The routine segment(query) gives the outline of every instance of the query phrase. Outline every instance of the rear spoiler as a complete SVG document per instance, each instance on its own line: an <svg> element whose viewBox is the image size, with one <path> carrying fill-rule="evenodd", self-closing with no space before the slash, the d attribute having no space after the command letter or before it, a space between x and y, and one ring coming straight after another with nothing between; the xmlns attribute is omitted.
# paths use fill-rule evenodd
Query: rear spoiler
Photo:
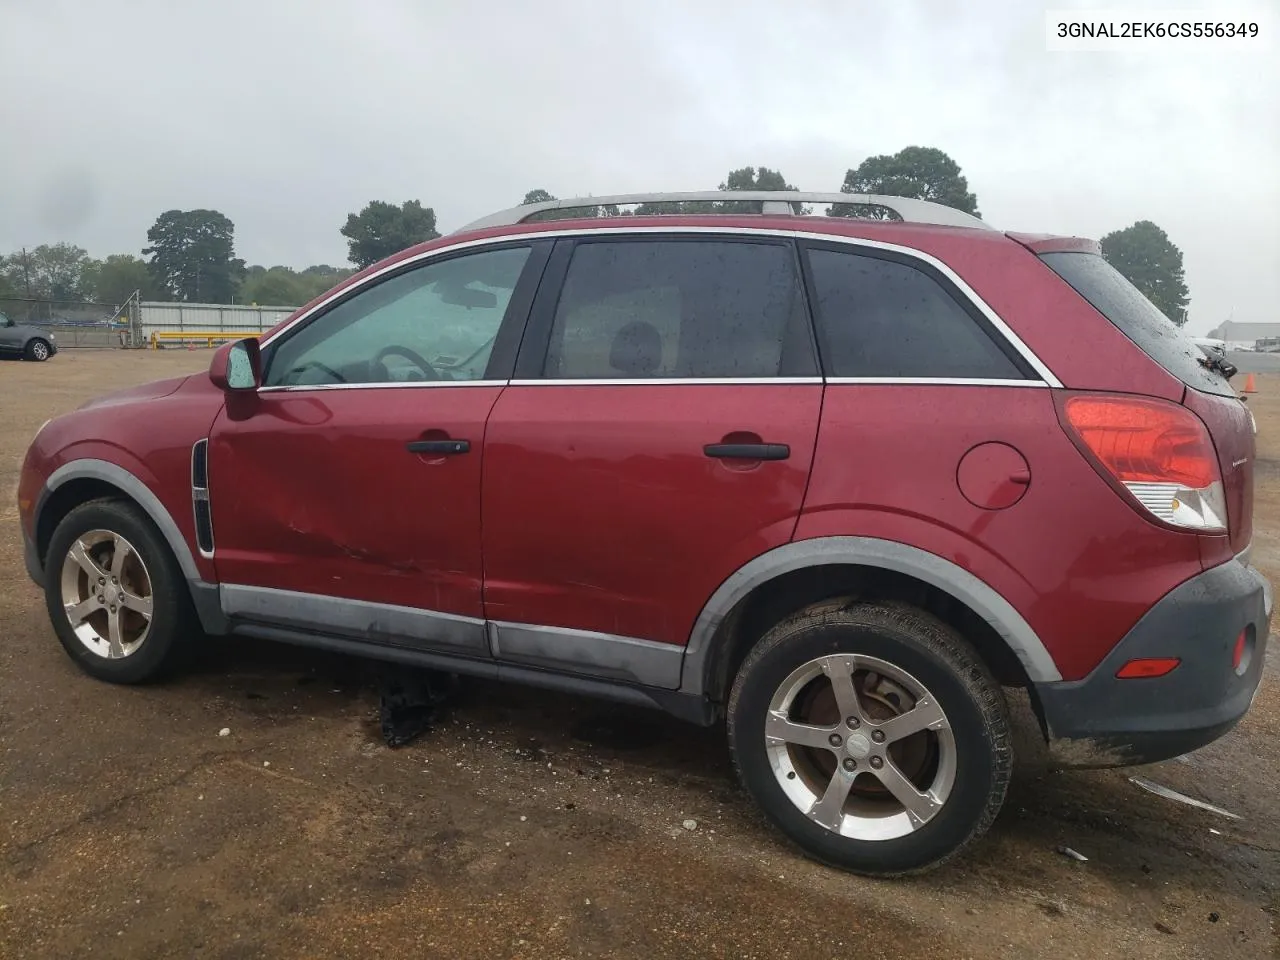
<svg viewBox="0 0 1280 960"><path fill-rule="evenodd" d="M1102 255L1101 247L1097 240L1075 237L1067 237L1045 234L1034 234L1007 232L1007 236L1022 245L1035 254L1066 252L1075 252Z"/></svg>

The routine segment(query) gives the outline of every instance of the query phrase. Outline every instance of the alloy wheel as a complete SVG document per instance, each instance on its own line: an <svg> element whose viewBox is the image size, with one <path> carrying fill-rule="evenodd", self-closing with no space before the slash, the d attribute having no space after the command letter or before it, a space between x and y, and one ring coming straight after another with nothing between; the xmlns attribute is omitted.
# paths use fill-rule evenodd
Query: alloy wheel
<svg viewBox="0 0 1280 960"><path fill-rule="evenodd" d="M948 719L935 697L917 678L889 662L869 656L840 654L816 658L799 666L778 687L770 701L764 732L769 763L782 791L797 808L816 823L837 834L857 840L890 840L912 833L927 824L941 811L955 783L957 764L955 739Z"/></svg>
<svg viewBox="0 0 1280 960"><path fill-rule="evenodd" d="M61 599L68 620L75 635L85 647L98 656L108 659L122 659L135 653L147 639L152 621L152 580L142 557L131 543L120 535L104 529L97 529L84 533L72 543L64 558L61 574Z"/></svg>

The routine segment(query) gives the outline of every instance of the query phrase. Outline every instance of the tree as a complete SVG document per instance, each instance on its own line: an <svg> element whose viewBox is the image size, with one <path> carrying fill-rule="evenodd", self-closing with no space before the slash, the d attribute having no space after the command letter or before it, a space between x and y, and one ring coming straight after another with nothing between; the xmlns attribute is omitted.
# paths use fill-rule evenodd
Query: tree
<svg viewBox="0 0 1280 960"><path fill-rule="evenodd" d="M795 192L798 188L788 183L781 172L762 166L757 169L750 166L731 171L719 187L720 191L788 191ZM718 206L724 212L735 212L738 208L743 212L761 212L762 203L753 201L745 204L729 201ZM804 213L804 206L798 202L791 206L797 214Z"/></svg>
<svg viewBox="0 0 1280 960"><path fill-rule="evenodd" d="M621 215L618 206L613 204L601 205L588 204L576 207L555 208L534 213L524 222L539 222L570 219L588 219L614 217ZM528 192L520 205L553 201L559 198L540 188Z"/></svg>
<svg viewBox="0 0 1280 960"><path fill-rule="evenodd" d="M730 201L658 201L639 204L633 213L638 216L683 214L687 215L725 213L759 213L763 209L760 201ZM797 191L796 187L788 183L780 172L763 166L757 168L749 166L730 171L717 188L721 191ZM797 213L804 212L803 204L797 203L792 205Z"/></svg>
<svg viewBox="0 0 1280 960"><path fill-rule="evenodd" d="M21 253L16 253L9 257L0 256L0 298L21 298L26 295L21 262Z"/></svg>
<svg viewBox="0 0 1280 960"><path fill-rule="evenodd" d="M301 277L288 267L274 266L269 269L254 272L248 276L242 285L240 297L246 303L275 306L299 306L311 298L304 295L304 285Z"/></svg>
<svg viewBox="0 0 1280 960"><path fill-rule="evenodd" d="M18 251L6 258L2 269L9 287L16 291L17 296L38 299L70 301L89 299L96 265L84 249L68 243L57 243L50 245L41 245L29 251Z"/></svg>
<svg viewBox="0 0 1280 960"><path fill-rule="evenodd" d="M348 269L338 268L327 265L316 265L303 270L298 276L298 280L300 291L299 305L306 303L325 293L338 284L350 277L354 271Z"/></svg>
<svg viewBox="0 0 1280 960"><path fill-rule="evenodd" d="M1188 289L1185 283L1182 252L1155 223L1143 219L1124 229L1110 233L1102 238L1101 245L1104 258L1132 283L1170 320L1180 326L1186 322L1189 302Z"/></svg>
<svg viewBox="0 0 1280 960"><path fill-rule="evenodd" d="M22 294L20 288L10 277L8 272L9 268L8 258L0 255L0 300L21 298Z"/></svg>
<svg viewBox="0 0 1280 960"><path fill-rule="evenodd" d="M348 239L349 259L359 268L367 267L391 255L414 245L441 236L436 228L436 216L433 208L424 208L418 200L411 200L399 207L382 201L372 201L358 214L350 214L340 232Z"/></svg>
<svg viewBox="0 0 1280 960"><path fill-rule="evenodd" d="M968 191L967 179L962 175L958 164L943 151L930 147L909 146L892 155L880 155L867 158L856 168L848 171L841 187L842 193L873 194L907 197L937 202L979 217L975 195ZM901 219L887 208L855 204L835 204L831 209L830 216L865 217L876 219Z"/></svg>
<svg viewBox="0 0 1280 960"><path fill-rule="evenodd" d="M135 291L139 291L142 299L154 299L156 293L151 273L146 262L140 258L129 255L110 255L98 265L93 290L93 299L100 303L118 305L123 304Z"/></svg>
<svg viewBox="0 0 1280 960"><path fill-rule="evenodd" d="M198 209L189 211L171 210L160 215L146 234L152 245L141 252L150 255L149 267L156 284L175 299L190 302L227 303L233 298L244 271L244 261L234 258L234 223L216 210Z"/></svg>
<svg viewBox="0 0 1280 960"><path fill-rule="evenodd" d="M260 265L248 266L240 291L240 300L246 303L277 306L300 306L309 302L332 288L350 276L353 271L322 264L309 267L299 272L285 266L274 266L269 269Z"/></svg>

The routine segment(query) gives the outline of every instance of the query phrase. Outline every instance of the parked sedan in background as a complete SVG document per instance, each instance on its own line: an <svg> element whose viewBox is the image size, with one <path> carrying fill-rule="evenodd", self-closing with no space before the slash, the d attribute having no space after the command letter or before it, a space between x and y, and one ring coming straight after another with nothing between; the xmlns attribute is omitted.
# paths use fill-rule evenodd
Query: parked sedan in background
<svg viewBox="0 0 1280 960"><path fill-rule="evenodd" d="M56 338L52 332L34 326L18 324L4 314L0 314L0 354L15 354L29 360L38 361L46 360L57 352Z"/></svg>

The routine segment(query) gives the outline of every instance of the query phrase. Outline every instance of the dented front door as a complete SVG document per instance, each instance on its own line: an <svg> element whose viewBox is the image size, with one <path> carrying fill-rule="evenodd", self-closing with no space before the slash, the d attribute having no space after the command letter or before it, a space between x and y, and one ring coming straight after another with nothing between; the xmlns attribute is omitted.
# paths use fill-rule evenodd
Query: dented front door
<svg viewBox="0 0 1280 960"><path fill-rule="evenodd" d="M548 244L508 243L449 252L378 275L319 315L287 330L264 347L263 387L254 395L231 397L211 431L208 466L215 562L224 611L233 617L303 630L487 656L481 600L481 467L486 420L507 379Z"/></svg>
<svg viewBox="0 0 1280 960"><path fill-rule="evenodd" d="M480 498L482 442L485 421L502 385L477 384L271 393L263 394L253 415L236 423L222 413L215 425L208 454L217 575L221 583L343 598L481 618ZM307 627L305 612L292 619Z"/></svg>

